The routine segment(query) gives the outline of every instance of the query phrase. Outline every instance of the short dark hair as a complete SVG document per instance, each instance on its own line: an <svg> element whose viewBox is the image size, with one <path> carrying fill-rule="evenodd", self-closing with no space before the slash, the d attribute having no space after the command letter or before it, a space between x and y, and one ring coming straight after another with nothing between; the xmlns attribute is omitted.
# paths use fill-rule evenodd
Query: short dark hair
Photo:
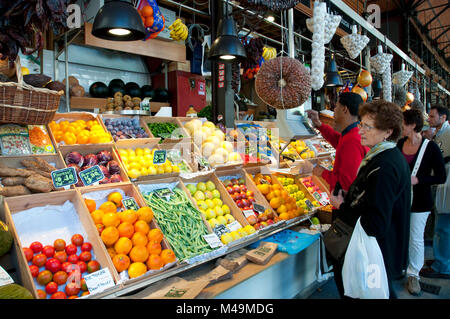
<svg viewBox="0 0 450 319"><path fill-rule="evenodd" d="M392 134L386 139L395 142L401 137L402 131L403 117L403 113L400 107L396 104L381 99L368 103L364 103L361 107L359 111L359 116L362 117L368 115L374 118L374 123L376 128L380 130L387 130L392 129Z"/></svg>
<svg viewBox="0 0 450 319"><path fill-rule="evenodd" d="M419 132L421 132L424 124L424 119L422 113L419 109L411 108L411 109L404 111L403 114L404 122L408 125L416 124L415 125L414 131L418 133Z"/></svg>
<svg viewBox="0 0 450 319"><path fill-rule="evenodd" d="M449 120L449 112L448 107L446 107L438 105L434 105L430 108L430 112L433 109L435 109L438 113L440 116L445 115L446 115L446 120Z"/></svg>
<svg viewBox="0 0 450 319"><path fill-rule="evenodd" d="M359 106L363 103L363 99L362 98L359 94L352 92L345 92L339 95L339 103L345 106L349 109L350 114L354 116L358 116L358 114Z"/></svg>

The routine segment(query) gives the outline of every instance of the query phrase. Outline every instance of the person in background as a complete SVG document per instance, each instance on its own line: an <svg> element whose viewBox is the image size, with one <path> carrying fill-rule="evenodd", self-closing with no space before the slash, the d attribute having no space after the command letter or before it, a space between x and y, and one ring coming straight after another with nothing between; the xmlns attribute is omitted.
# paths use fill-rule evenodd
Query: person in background
<svg viewBox="0 0 450 319"><path fill-rule="evenodd" d="M359 133L358 122L358 110L363 101L359 94L348 92L340 94L338 101L334 110L335 130L328 125L321 123L318 112L313 110L308 110L307 113L313 124L320 132L325 139L335 148L336 152L334 167L332 172L318 165L313 170L313 174L323 178L330 186L330 190L332 193L338 182L340 187L346 192L354 180L356 176L358 168L362 160L368 151L368 148L361 145L361 137Z"/></svg>
<svg viewBox="0 0 450 319"><path fill-rule="evenodd" d="M429 141L422 158L416 176L411 176L411 183L413 186L413 200L411 210L411 216L409 246L409 262L407 270L408 281L407 286L408 291L413 295L418 296L421 292L421 288L419 282L419 273L424 264L424 233L427 220L433 205L431 190L431 186L444 183L446 179L446 175L443 157L437 144L432 141ZM423 115L419 109L409 109L403 113L403 138L396 144L407 161L412 172L418 160L419 152L426 139L421 134L424 123Z"/></svg>
<svg viewBox="0 0 450 319"><path fill-rule="evenodd" d="M370 148L360 165L357 176L344 198L341 190L337 196L331 195L330 200L332 205L339 209L338 214L339 218L350 226L354 227L358 219L368 236L375 236L383 256L389 287L390 299L398 298L392 286L392 280L402 277L407 264L410 221L411 193L411 179L408 164L396 144L401 135L402 130L403 116L401 110L396 104L382 100L377 100L361 105L359 113L361 120L360 126L361 144ZM345 295L342 280L342 263L339 269L334 270L336 283L341 296Z"/></svg>
<svg viewBox="0 0 450 319"><path fill-rule="evenodd" d="M450 181L446 180L446 184L437 186L436 190L435 204L436 208L434 237L433 238L433 245L434 261L428 261L427 263L430 267L426 266L421 270L420 275L424 277L433 278L443 278L450 279L450 186ZM431 106L429 113L429 125L436 130L433 140L440 148L443 156L447 173L447 179L449 179L450 171L450 136L449 111L447 107L441 106Z"/></svg>

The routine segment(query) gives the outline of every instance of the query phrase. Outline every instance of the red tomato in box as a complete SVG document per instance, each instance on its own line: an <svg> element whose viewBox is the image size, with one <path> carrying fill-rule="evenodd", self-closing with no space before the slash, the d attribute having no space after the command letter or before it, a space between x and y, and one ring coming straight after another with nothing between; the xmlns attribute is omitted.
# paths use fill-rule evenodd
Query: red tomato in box
<svg viewBox="0 0 450 319"><path fill-rule="evenodd" d="M39 267L35 265L29 265L29 267L32 277L36 278L38 276L39 272Z"/></svg>
<svg viewBox="0 0 450 319"><path fill-rule="evenodd" d="M81 261L88 262L92 259L92 255L89 251L86 251L82 252L79 256L79 258Z"/></svg>
<svg viewBox="0 0 450 319"><path fill-rule="evenodd" d="M26 248L23 248L23 251L25 255L26 260L29 262L33 259L34 253L32 249L28 247L24 247Z"/></svg>
<svg viewBox="0 0 450 319"><path fill-rule="evenodd" d="M36 242L31 243L30 248L34 253L40 253L42 251L43 247L43 245L39 242L36 241Z"/></svg>
<svg viewBox="0 0 450 319"><path fill-rule="evenodd" d="M87 265L84 261L80 261L76 264L79 268L79 270L82 274L83 273L87 271Z"/></svg>
<svg viewBox="0 0 450 319"><path fill-rule="evenodd" d="M66 246L66 242L62 239L57 239L55 240L53 245L56 251L62 251L64 250Z"/></svg>
<svg viewBox="0 0 450 319"><path fill-rule="evenodd" d="M84 242L86 243L83 243L81 247L81 251L91 251L92 249L92 244L88 242Z"/></svg>
<svg viewBox="0 0 450 319"><path fill-rule="evenodd" d="M51 295L50 299L67 299L67 297L65 293L61 291L59 291L55 292L55 293Z"/></svg>
<svg viewBox="0 0 450 319"><path fill-rule="evenodd" d="M74 254L70 255L68 258L68 262L73 263L71 264L76 264L79 260L79 259L78 255Z"/></svg>
<svg viewBox="0 0 450 319"><path fill-rule="evenodd" d="M84 240L83 236L80 234L76 234L72 236L71 240L72 244L76 245L77 246L81 246L83 244Z"/></svg>
<svg viewBox="0 0 450 319"><path fill-rule="evenodd" d="M65 251L69 256L77 253L77 246L73 244L70 244L65 247Z"/></svg>
<svg viewBox="0 0 450 319"><path fill-rule="evenodd" d="M52 258L48 260L47 261L45 264L45 268L53 273L54 273L58 272L61 268L61 263L58 259L54 258Z"/></svg>
<svg viewBox="0 0 450 319"><path fill-rule="evenodd" d="M59 285L64 285L66 282L68 278L68 274L65 271L61 270L57 272L53 275L53 281Z"/></svg>
<svg viewBox="0 0 450 319"><path fill-rule="evenodd" d="M50 258L54 256L55 252L55 250L53 246L47 245L43 247L42 252L47 258Z"/></svg>
<svg viewBox="0 0 450 319"><path fill-rule="evenodd" d="M65 288L65 292L68 296L72 296L76 295L80 292L80 288L77 283L73 282L69 283L68 283Z"/></svg>
<svg viewBox="0 0 450 319"><path fill-rule="evenodd" d="M100 266L99 262L95 260L92 260L88 262L87 267L87 271L88 273L92 273L96 271L100 270Z"/></svg>
<svg viewBox="0 0 450 319"><path fill-rule="evenodd" d="M35 266L40 267L44 266L47 261L47 257L43 254L42 253L34 256L32 260L32 264L37 265Z"/></svg>
<svg viewBox="0 0 450 319"><path fill-rule="evenodd" d="M76 265L74 265L71 263L67 261L68 262L64 262L61 266L61 270L67 273L69 273L73 270L75 269Z"/></svg>
<svg viewBox="0 0 450 319"><path fill-rule="evenodd" d="M47 295L45 291L41 289L38 289L37 291L38 299L46 299L47 297Z"/></svg>
<svg viewBox="0 0 450 319"><path fill-rule="evenodd" d="M52 281L53 282L49 282L45 287L45 290L47 294L53 294L57 292L58 291L58 287L57 283L56 283Z"/></svg>
<svg viewBox="0 0 450 319"><path fill-rule="evenodd" d="M63 250L61 251L56 251L54 255L54 258L58 260L62 263L66 262L68 257L66 252Z"/></svg>
<svg viewBox="0 0 450 319"><path fill-rule="evenodd" d="M51 272L47 270L44 270L40 272L37 277L36 280L40 285L44 286L51 281L52 281L52 274Z"/></svg>

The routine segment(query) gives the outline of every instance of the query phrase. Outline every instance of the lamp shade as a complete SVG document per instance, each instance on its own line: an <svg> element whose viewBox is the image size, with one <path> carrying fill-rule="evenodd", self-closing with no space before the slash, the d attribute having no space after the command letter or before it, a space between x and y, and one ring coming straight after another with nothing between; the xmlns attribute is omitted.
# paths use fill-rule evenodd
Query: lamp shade
<svg viewBox="0 0 450 319"><path fill-rule="evenodd" d="M247 58L245 50L237 35L237 30L233 18L229 17L219 21L218 30L218 35L212 44L210 49L208 58L215 61L220 60L230 60L234 61L237 60L241 60Z"/></svg>
<svg viewBox="0 0 450 319"><path fill-rule="evenodd" d="M144 39L146 34L142 19L136 9L132 4L130 0L105 0L105 4L98 12L94 20L92 34L97 37L108 40L117 41L131 41Z"/></svg>
<svg viewBox="0 0 450 319"><path fill-rule="evenodd" d="M327 87L342 87L343 83L342 79L339 74L338 71L337 65L334 58L334 55L332 55L330 60L328 64L327 71L325 78L325 82L324 86Z"/></svg>

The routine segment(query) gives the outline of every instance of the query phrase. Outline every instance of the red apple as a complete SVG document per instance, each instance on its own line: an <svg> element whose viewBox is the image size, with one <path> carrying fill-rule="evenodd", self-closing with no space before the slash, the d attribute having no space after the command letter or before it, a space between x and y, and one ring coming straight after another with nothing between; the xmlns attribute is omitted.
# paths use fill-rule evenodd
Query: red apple
<svg viewBox="0 0 450 319"><path fill-rule="evenodd" d="M241 191L239 186L238 185L234 185L233 187L233 191L236 193L240 193Z"/></svg>
<svg viewBox="0 0 450 319"><path fill-rule="evenodd" d="M252 226L257 230L258 230L262 228L262 225L260 223L256 223Z"/></svg>
<svg viewBox="0 0 450 319"><path fill-rule="evenodd" d="M246 206L244 205L242 200L238 200L237 199L236 204L239 208L242 208Z"/></svg>
<svg viewBox="0 0 450 319"><path fill-rule="evenodd" d="M254 192L249 190L248 189L246 193L248 200L250 197L254 197Z"/></svg>
<svg viewBox="0 0 450 319"><path fill-rule="evenodd" d="M242 204L247 207L251 204L250 203L247 199L242 199Z"/></svg>
<svg viewBox="0 0 450 319"><path fill-rule="evenodd" d="M250 225L253 225L257 223L257 217L253 215L251 215L247 217L247 221L248 221Z"/></svg>
<svg viewBox="0 0 450 319"><path fill-rule="evenodd" d="M269 225L275 224L274 223L273 219L268 219L267 222L268 226Z"/></svg>
<svg viewBox="0 0 450 319"><path fill-rule="evenodd" d="M233 187L229 186L226 187L226 188L228 192L230 195L234 194L234 192Z"/></svg>
<svg viewBox="0 0 450 319"><path fill-rule="evenodd" d="M247 187L244 185L240 185L240 188L241 192L247 192Z"/></svg>
<svg viewBox="0 0 450 319"><path fill-rule="evenodd" d="M251 197L247 197L247 198L250 202L254 203L256 200L252 195Z"/></svg>
<svg viewBox="0 0 450 319"><path fill-rule="evenodd" d="M269 224L265 221L262 221L261 224L263 227L267 227L268 225Z"/></svg>

